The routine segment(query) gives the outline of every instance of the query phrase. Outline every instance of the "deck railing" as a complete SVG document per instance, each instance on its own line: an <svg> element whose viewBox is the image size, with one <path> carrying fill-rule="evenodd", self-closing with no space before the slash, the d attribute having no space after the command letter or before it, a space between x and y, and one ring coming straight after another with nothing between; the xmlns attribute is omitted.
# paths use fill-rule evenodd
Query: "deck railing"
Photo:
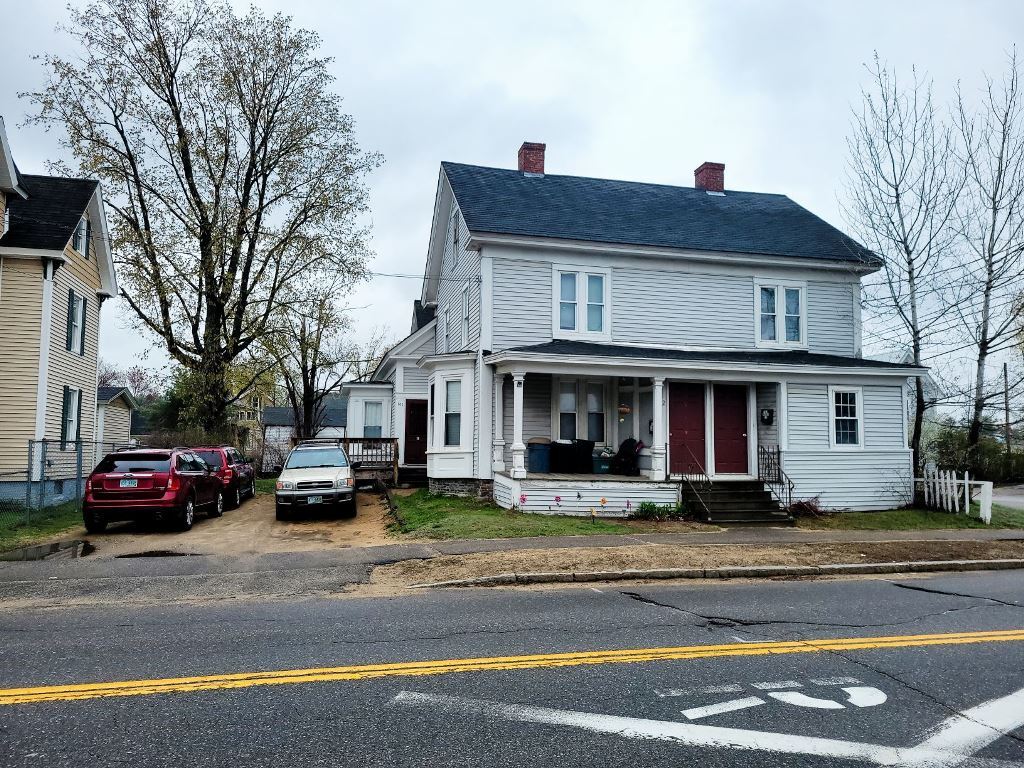
<svg viewBox="0 0 1024 768"><path fill-rule="evenodd" d="M793 502L794 484L782 469L781 452L779 446L758 446L758 479L767 486L782 508L788 511Z"/></svg>

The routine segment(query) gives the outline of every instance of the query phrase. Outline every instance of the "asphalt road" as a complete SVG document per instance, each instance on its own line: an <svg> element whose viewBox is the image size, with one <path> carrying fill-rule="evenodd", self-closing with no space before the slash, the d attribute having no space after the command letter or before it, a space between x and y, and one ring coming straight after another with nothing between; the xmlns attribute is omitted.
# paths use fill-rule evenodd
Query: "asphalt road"
<svg viewBox="0 0 1024 768"><path fill-rule="evenodd" d="M1024 573L1017 571L925 578L721 583L557 589L446 591L383 599L317 599L13 611L0 608L0 765L293 766L575 766L680 765L804 766L837 765L1004 766L1024 762ZM103 682L107 687L76 689L68 685ZM304 670L297 673L253 676L279 670Z"/></svg>

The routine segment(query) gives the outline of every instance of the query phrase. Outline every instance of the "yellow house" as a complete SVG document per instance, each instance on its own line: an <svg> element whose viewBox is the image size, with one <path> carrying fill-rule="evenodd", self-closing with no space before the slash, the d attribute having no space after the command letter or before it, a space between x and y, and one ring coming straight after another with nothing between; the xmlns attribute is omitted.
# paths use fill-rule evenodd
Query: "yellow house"
<svg viewBox="0 0 1024 768"><path fill-rule="evenodd" d="M97 431L97 376L99 319L102 302L118 294L104 213L101 187L97 181L20 173L12 157L2 118L0 118L0 367L0 480L10 480L29 468L29 445L31 441L51 440L57 446L78 441L89 443L103 439Z"/></svg>

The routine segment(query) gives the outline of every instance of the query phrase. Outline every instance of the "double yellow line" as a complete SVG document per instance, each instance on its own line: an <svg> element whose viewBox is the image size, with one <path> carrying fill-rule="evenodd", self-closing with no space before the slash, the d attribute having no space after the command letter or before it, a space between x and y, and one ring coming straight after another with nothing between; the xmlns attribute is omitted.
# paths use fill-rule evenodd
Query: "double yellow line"
<svg viewBox="0 0 1024 768"><path fill-rule="evenodd" d="M480 671L504 671L673 660L881 649L1019 641L1024 641L1024 629L936 634L707 645L456 659L380 664L371 664L170 678L0 689L0 705L8 705L167 693L233 689L257 686L410 677Z"/></svg>

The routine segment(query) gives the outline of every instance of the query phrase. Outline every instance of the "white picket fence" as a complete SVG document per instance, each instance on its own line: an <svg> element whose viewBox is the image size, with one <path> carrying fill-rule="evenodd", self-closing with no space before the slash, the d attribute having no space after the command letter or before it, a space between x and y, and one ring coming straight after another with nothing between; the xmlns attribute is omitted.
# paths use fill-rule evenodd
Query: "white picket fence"
<svg viewBox="0 0 1024 768"><path fill-rule="evenodd" d="M975 489L980 491L978 499L980 509L979 518L987 524L991 524L991 514L993 486L992 482L971 480L967 472L960 478L953 471L940 469L931 463L925 466L924 478L915 478L916 482L923 485L924 503L927 508L940 510L957 514L962 513L969 516Z"/></svg>

